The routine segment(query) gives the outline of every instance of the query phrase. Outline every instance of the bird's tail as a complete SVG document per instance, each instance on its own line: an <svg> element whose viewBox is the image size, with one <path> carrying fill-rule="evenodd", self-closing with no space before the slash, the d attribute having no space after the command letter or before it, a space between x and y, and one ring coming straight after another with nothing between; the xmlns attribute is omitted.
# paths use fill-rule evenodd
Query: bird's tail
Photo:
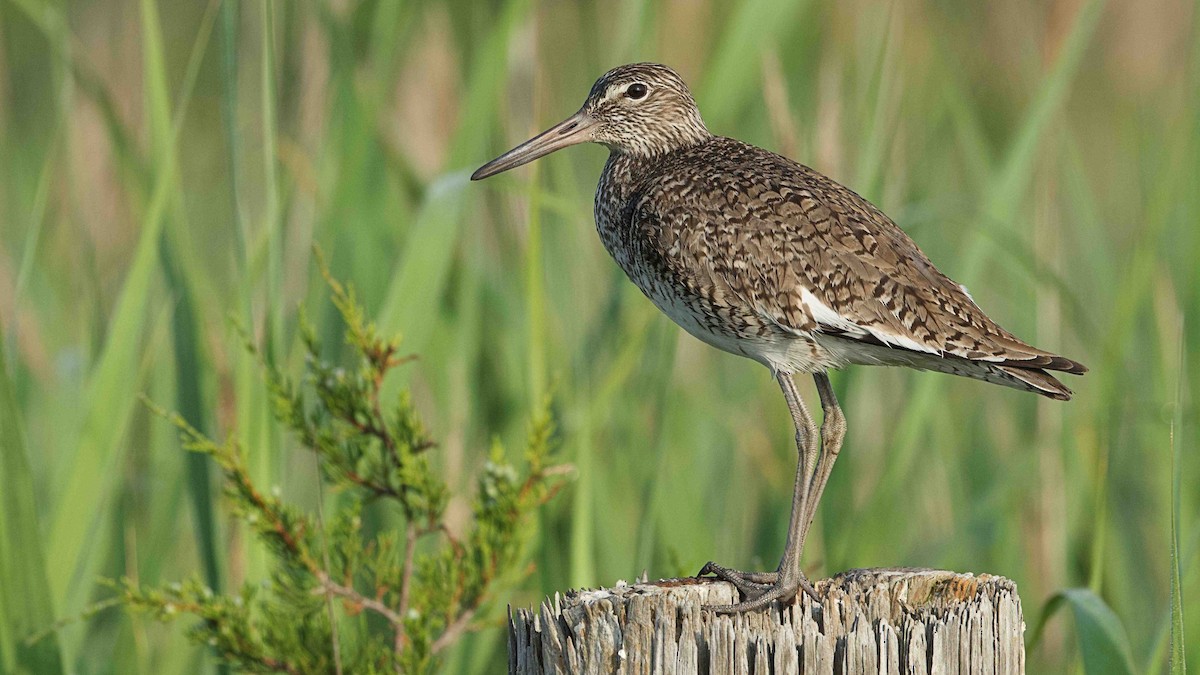
<svg viewBox="0 0 1200 675"><path fill-rule="evenodd" d="M1056 362L1022 365L1011 361L1003 363L923 355L905 364L914 367L942 372L984 381L1038 394L1057 400L1069 400L1074 393L1049 372L1060 371L1074 374L1086 372L1086 366L1062 357L1055 357Z"/></svg>
<svg viewBox="0 0 1200 675"><path fill-rule="evenodd" d="M1050 372L1080 375L1087 372L1086 366L1073 360L1026 346L1021 351L1014 350L1003 360L972 359L946 354L938 354L848 340L829 336L821 344L847 363L900 366L940 372L984 381L1038 394L1057 400L1069 400L1073 393Z"/></svg>
<svg viewBox="0 0 1200 675"><path fill-rule="evenodd" d="M989 369L997 379L986 378L990 381L1008 386L1033 392L1057 400L1069 401L1073 392L1047 371L1039 368L1028 368L1006 365L991 365Z"/></svg>

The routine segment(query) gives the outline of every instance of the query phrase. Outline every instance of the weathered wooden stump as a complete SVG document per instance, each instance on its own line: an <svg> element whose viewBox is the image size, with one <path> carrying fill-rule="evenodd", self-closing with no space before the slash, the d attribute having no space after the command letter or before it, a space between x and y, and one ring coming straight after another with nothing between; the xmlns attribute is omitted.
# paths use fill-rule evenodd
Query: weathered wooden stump
<svg viewBox="0 0 1200 675"><path fill-rule="evenodd" d="M1012 675L1024 673L1023 618L1015 584L1006 578L923 569L869 569L848 571L814 585L824 601L818 604L802 593L795 605L739 615L717 615L700 609L702 605L731 603L738 599L736 588L724 582L688 578L572 592L543 603L539 611L522 609L509 615L509 672L516 674L731 674L735 675L838 674Z"/></svg>

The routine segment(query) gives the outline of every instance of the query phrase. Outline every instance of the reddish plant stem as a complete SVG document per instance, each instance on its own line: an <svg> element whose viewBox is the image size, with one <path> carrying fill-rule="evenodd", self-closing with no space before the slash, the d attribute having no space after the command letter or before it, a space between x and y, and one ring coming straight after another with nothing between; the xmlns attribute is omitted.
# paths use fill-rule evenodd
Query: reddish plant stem
<svg viewBox="0 0 1200 675"><path fill-rule="evenodd" d="M466 610L446 628L443 632L431 645L431 653L436 654L452 644L469 628L468 624L477 612L478 608L478 603Z"/></svg>
<svg viewBox="0 0 1200 675"><path fill-rule="evenodd" d="M394 626L402 627L403 620L401 615L380 601L363 595L356 590L333 581L322 570L315 573L322 587L314 590L321 592L327 592L343 598L381 615Z"/></svg>

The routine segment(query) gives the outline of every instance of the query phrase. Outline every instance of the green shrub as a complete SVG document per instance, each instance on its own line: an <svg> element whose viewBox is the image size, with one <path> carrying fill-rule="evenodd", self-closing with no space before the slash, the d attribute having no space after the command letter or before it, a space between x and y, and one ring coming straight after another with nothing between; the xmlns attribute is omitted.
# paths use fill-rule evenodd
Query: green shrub
<svg viewBox="0 0 1200 675"><path fill-rule="evenodd" d="M290 505L275 491L265 491L252 480L236 442L217 442L192 427L179 415L156 410L178 427L184 448L210 456L223 473L226 493L238 517L267 545L272 559L269 579L248 581L237 594L214 593L197 578L182 583L150 588L125 579L120 586L125 602L165 622L187 615L200 619L188 632L193 640L208 645L232 667L251 672L323 673L428 672L441 652L471 627L500 589L516 581L535 510L556 492L566 467L547 465L554 428L546 406L534 417L522 464L516 466L496 442L475 484L472 519L465 533L453 534L444 521L450 490L428 456L438 447L426 432L405 391L387 406L380 396L387 374L412 358L399 355L399 340L380 338L352 293L324 272L357 363L347 369L326 360L311 325L301 320L307 355L303 378L296 383L273 366L262 363L276 416L320 462L322 481L346 494L328 520ZM375 501L398 514L404 524L399 531L366 532L361 508Z"/></svg>

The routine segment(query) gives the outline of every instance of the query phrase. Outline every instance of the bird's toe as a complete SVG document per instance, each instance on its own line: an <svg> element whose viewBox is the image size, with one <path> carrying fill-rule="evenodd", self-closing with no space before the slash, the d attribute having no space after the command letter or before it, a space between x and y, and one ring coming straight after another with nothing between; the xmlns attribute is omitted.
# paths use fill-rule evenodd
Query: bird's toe
<svg viewBox="0 0 1200 675"><path fill-rule="evenodd" d="M820 598L812 585L802 573L781 575L777 572L743 572L723 567L713 562L708 562L701 570L696 578L717 578L732 584L739 590L744 598L743 602L726 605L705 605L703 609L721 614L741 613L765 608L773 602L791 603L801 590L816 602L820 602Z"/></svg>

